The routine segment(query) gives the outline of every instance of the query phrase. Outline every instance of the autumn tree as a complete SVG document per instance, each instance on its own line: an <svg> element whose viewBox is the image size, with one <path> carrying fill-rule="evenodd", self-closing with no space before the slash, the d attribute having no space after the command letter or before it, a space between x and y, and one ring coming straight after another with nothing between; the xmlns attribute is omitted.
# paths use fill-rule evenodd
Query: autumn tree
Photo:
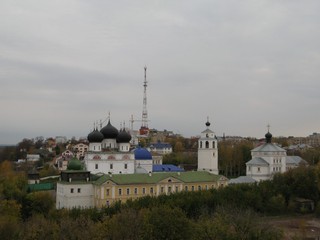
<svg viewBox="0 0 320 240"><path fill-rule="evenodd" d="M143 216L144 212L139 210L135 210L131 208L128 208L112 216L109 216L104 219L100 225L98 230L100 238L107 239L121 239L140 240L142 236L143 230Z"/></svg>
<svg viewBox="0 0 320 240"><path fill-rule="evenodd" d="M0 239L5 240L18 239L21 224L20 209L20 205L14 200L0 200Z"/></svg>
<svg viewBox="0 0 320 240"><path fill-rule="evenodd" d="M192 239L192 226L190 221L182 211L181 209L177 208L172 209L166 206L156 207L151 209L146 213L144 221L144 229L142 239L161 240L169 240L173 239L177 240L182 239L180 240Z"/></svg>
<svg viewBox="0 0 320 240"><path fill-rule="evenodd" d="M21 172L15 172L13 169L13 163L8 161L3 161L5 162L0 163L0 199L6 199L10 200L11 199L19 201L21 201L24 196L26 193L27 179L25 174Z"/></svg>
<svg viewBox="0 0 320 240"><path fill-rule="evenodd" d="M53 209L54 205L54 200L52 196L51 196L49 192L41 191L42 192L37 192L29 193L24 199L22 203L22 216L25 220L31 216L39 214L46 216L48 216L50 210Z"/></svg>
<svg viewBox="0 0 320 240"><path fill-rule="evenodd" d="M44 239L49 240L62 239L64 238L60 238L59 226L56 222L51 220L40 214L36 214L26 220L23 226L19 239L28 240L40 240ZM75 230L69 228L67 233L72 232Z"/></svg>

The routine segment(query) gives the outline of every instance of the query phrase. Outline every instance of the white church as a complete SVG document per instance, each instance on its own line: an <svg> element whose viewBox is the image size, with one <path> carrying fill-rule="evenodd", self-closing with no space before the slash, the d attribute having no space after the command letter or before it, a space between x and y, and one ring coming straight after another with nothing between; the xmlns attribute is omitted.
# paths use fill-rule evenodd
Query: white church
<svg viewBox="0 0 320 240"><path fill-rule="evenodd" d="M283 173L293 168L295 168L302 164L307 164L307 162L298 156L287 156L286 150L273 143L272 142L272 135L269 131L265 135L265 143L251 150L252 159L246 163L246 176L255 180L256 181L267 180L272 179L273 175L277 173Z"/></svg>
<svg viewBox="0 0 320 240"><path fill-rule="evenodd" d="M96 128L89 134L87 138L89 142L89 151L86 153L84 158L86 169L93 174L97 174L101 173L106 174L131 174L139 172L144 172L145 173L152 172L153 162L151 153L143 148L137 148L132 152L130 143L131 135L123 127L119 132L118 129L111 125L110 120L109 120L107 125L100 130L100 131Z"/></svg>

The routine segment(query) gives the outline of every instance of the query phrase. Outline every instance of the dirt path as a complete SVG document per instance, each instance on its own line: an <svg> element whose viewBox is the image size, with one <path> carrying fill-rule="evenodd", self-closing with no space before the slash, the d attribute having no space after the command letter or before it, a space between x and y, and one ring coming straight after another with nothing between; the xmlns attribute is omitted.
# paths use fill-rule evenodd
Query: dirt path
<svg viewBox="0 0 320 240"><path fill-rule="evenodd" d="M278 217L274 217L266 218L266 222L267 222L272 226L282 230L284 234L284 239L286 240L309 239L313 239L320 240L320 218L317 218L313 215L306 215L302 216L296 216Z"/></svg>

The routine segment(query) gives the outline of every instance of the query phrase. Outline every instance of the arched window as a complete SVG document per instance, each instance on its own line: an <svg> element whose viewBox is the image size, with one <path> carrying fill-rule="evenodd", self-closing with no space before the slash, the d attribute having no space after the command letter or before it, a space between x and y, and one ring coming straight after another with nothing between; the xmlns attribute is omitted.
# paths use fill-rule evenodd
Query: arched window
<svg viewBox="0 0 320 240"><path fill-rule="evenodd" d="M207 140L206 142L205 145L206 143L206 148L209 148L209 142Z"/></svg>
<svg viewBox="0 0 320 240"><path fill-rule="evenodd" d="M213 148L215 148L215 142L213 140Z"/></svg>
<svg viewBox="0 0 320 240"><path fill-rule="evenodd" d="M200 148L202 148L202 141L200 141Z"/></svg>

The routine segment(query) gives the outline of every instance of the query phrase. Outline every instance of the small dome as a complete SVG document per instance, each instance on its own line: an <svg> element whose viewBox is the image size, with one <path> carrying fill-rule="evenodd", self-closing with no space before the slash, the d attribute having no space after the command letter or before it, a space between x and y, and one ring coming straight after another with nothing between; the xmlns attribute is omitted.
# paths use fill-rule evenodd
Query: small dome
<svg viewBox="0 0 320 240"><path fill-rule="evenodd" d="M119 133L119 132L115 127L111 125L110 120L109 120L107 125L100 130L101 133L103 134L105 139L113 139L117 138L117 137Z"/></svg>
<svg viewBox="0 0 320 240"><path fill-rule="evenodd" d="M136 148L134 151L135 159L138 160L152 160L152 156L151 154L147 149L139 147L140 148Z"/></svg>
<svg viewBox="0 0 320 240"><path fill-rule="evenodd" d="M208 128L211 124L208 120L205 124Z"/></svg>
<svg viewBox="0 0 320 240"><path fill-rule="evenodd" d="M82 163L76 158L72 158L69 162L67 166L67 170L82 170L83 166L82 168Z"/></svg>
<svg viewBox="0 0 320 240"><path fill-rule="evenodd" d="M117 139L117 143L129 143L131 139L131 135L126 131L125 130L124 128L122 131L121 129L118 135L116 141Z"/></svg>
<svg viewBox="0 0 320 240"><path fill-rule="evenodd" d="M90 143L101 143L103 141L104 137L104 136L101 132L96 129L95 130L88 134L87 138Z"/></svg>
<svg viewBox="0 0 320 240"><path fill-rule="evenodd" d="M271 143L272 135L269 131L265 134L266 141L267 143Z"/></svg>

